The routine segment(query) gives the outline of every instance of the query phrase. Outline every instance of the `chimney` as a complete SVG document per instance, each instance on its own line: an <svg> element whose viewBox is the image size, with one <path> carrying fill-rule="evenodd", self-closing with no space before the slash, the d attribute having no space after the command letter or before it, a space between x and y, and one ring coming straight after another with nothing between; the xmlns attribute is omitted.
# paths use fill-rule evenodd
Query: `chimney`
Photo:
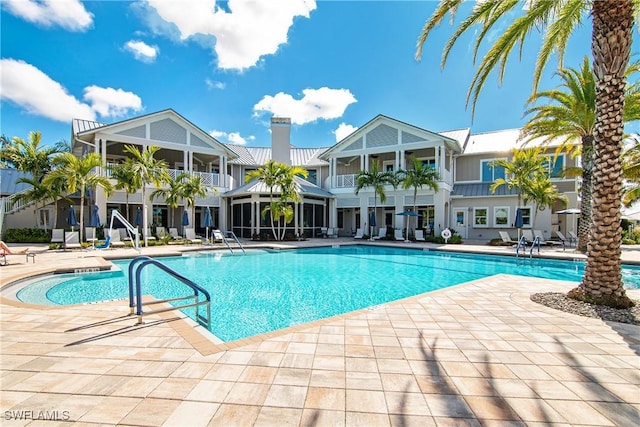
<svg viewBox="0 0 640 427"><path fill-rule="evenodd" d="M290 141L291 119L289 118L271 117L272 155L272 159L290 166L291 165L290 150Z"/></svg>

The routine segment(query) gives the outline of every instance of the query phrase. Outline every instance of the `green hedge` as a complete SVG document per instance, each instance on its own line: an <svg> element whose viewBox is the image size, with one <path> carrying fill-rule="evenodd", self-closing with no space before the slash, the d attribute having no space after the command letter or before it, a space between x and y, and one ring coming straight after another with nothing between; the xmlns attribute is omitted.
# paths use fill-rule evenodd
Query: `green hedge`
<svg viewBox="0 0 640 427"><path fill-rule="evenodd" d="M46 243L50 242L51 238L51 230L46 231L42 229L34 228L21 228L17 229L6 229L6 243Z"/></svg>

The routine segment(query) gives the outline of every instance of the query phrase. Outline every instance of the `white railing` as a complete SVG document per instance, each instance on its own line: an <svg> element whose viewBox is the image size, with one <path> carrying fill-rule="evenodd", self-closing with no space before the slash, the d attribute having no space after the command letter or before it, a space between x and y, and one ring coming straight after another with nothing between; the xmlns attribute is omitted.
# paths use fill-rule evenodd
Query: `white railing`
<svg viewBox="0 0 640 427"><path fill-rule="evenodd" d="M200 177L204 185L207 186L217 187L220 183L220 177L218 173L210 173L193 171L191 175ZM181 174L186 172L184 170L168 169L169 175L173 181ZM117 164L111 163L107 163L105 171L105 177L111 177L111 169Z"/></svg>
<svg viewBox="0 0 640 427"><path fill-rule="evenodd" d="M346 175L336 175L335 180L335 188L351 188L356 187L356 174L348 174Z"/></svg>

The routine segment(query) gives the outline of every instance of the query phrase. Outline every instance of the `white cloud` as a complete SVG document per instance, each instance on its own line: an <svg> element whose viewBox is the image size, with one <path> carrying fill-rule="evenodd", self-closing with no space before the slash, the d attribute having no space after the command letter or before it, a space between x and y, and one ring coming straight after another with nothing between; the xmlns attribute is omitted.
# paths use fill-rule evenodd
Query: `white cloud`
<svg viewBox="0 0 640 427"><path fill-rule="evenodd" d="M137 112L142 110L142 102L140 97L131 92L127 92L121 89L105 88L94 86L89 86L84 89L84 99L90 102L93 110L97 112L104 117L118 117L126 115L130 111Z"/></svg>
<svg viewBox="0 0 640 427"><path fill-rule="evenodd" d="M158 46L151 46L142 41L138 40L130 40L125 44L124 48L133 54L134 58L142 62L149 63L154 62L157 57L159 50Z"/></svg>
<svg viewBox="0 0 640 427"><path fill-rule="evenodd" d="M209 42L217 55L219 68L242 70L256 65L262 56L276 53L280 45L287 42L287 35L295 17L300 16L308 18L316 6L315 0L273 0L263 1L229 0L224 7L216 6L216 0L189 0L181 1L149 0L149 4L161 19L168 23L174 24L182 41L193 37L203 44L208 39L200 36L213 36ZM146 16L153 31L166 33L171 31L167 26L155 21L153 16Z"/></svg>
<svg viewBox="0 0 640 427"><path fill-rule="evenodd" d="M141 100L137 95L120 89L102 88L95 86L86 87L83 99L90 101L91 105L82 102L67 92L66 88L32 65L20 60L8 59L1 59L0 64L0 85L3 89L0 93L0 99L15 104L31 114L62 122L69 122L74 118L90 120L96 120L96 112L105 117L124 115L130 110L137 111L141 109Z"/></svg>
<svg viewBox="0 0 640 427"><path fill-rule="evenodd" d="M216 89L221 90L225 88L226 86L224 82L217 81L213 81L213 80L207 78L206 80L205 78L205 83L208 89Z"/></svg>
<svg viewBox="0 0 640 427"><path fill-rule="evenodd" d="M246 145L248 141L252 141L255 140L255 136L242 137L239 132L234 132L228 133L221 131L214 130L209 132L210 135L219 141L223 143L228 143L242 145Z"/></svg>
<svg viewBox="0 0 640 427"><path fill-rule="evenodd" d="M87 11L79 0L2 0L3 8L14 15L19 17L27 21L47 27L58 26L71 31L84 31L91 27L93 22L93 15Z"/></svg>
<svg viewBox="0 0 640 427"><path fill-rule="evenodd" d="M332 89L325 87L317 89L306 89L302 91L303 97L297 100L292 96L281 92L273 96L268 95L263 97L253 108L256 116L264 112L268 112L276 116L285 117L290 117L293 124L301 125L321 119L327 120L341 117L348 106L357 101L348 89Z"/></svg>
<svg viewBox="0 0 640 427"><path fill-rule="evenodd" d="M345 124L343 121L338 127L337 129L332 132L334 134L336 138L336 142L340 141L351 134L351 133L355 132L358 128L351 125Z"/></svg>

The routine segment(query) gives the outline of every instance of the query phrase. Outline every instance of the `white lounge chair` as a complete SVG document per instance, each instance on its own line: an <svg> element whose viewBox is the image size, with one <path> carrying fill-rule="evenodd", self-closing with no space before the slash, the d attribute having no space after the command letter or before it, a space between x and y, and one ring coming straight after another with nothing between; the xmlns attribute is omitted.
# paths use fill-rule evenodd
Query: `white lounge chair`
<svg viewBox="0 0 640 427"><path fill-rule="evenodd" d="M503 231L499 231L499 234L503 244L513 245L517 245L518 243L518 241L512 239L508 233L509 232Z"/></svg>
<svg viewBox="0 0 640 427"><path fill-rule="evenodd" d="M565 248L567 244L571 245L571 240L566 238L563 233L558 230L559 231L555 231L556 235L565 246Z"/></svg>
<svg viewBox="0 0 640 427"><path fill-rule="evenodd" d="M354 239L362 239L364 235L364 230L362 228L358 228L354 237Z"/></svg>
<svg viewBox="0 0 640 427"><path fill-rule="evenodd" d="M379 230L379 231L378 235L373 237L374 240L384 239L386 236L387 232L387 228L385 227L381 227Z"/></svg>
<svg viewBox="0 0 640 427"><path fill-rule="evenodd" d="M79 233L78 231L74 231L72 232L65 232L64 237L64 250L71 249L80 249L83 247L82 246L79 239Z"/></svg>
<svg viewBox="0 0 640 427"><path fill-rule="evenodd" d="M152 235L150 229L148 228L146 228L145 231L147 241L155 241L156 239L156 237ZM141 237L141 241L143 239L142 235Z"/></svg>
<svg viewBox="0 0 640 427"><path fill-rule="evenodd" d="M212 243L220 242L224 242L225 240L225 238L223 234L220 230L216 229L212 230L212 238L211 236Z"/></svg>
<svg viewBox="0 0 640 427"><path fill-rule="evenodd" d="M115 248L116 247L124 247L126 243L121 240L121 234L119 230L117 229L112 229L109 234L110 238L110 246Z"/></svg>
<svg viewBox="0 0 640 427"><path fill-rule="evenodd" d="M327 238L337 238L338 236L338 228L328 228L327 231Z"/></svg>
<svg viewBox="0 0 640 427"><path fill-rule="evenodd" d="M177 228L169 228L169 232L170 236L174 239L182 239L182 238L178 233L178 232Z"/></svg>
<svg viewBox="0 0 640 427"><path fill-rule="evenodd" d="M559 245L563 246L563 250L565 246L563 242L559 242L550 240L545 240L544 236L541 230L534 230L533 232L535 236L535 237L539 239L540 244L550 246L559 246Z"/></svg>
<svg viewBox="0 0 640 427"><path fill-rule="evenodd" d="M399 229L394 229L394 239L400 241L404 241L403 230Z"/></svg>
<svg viewBox="0 0 640 427"><path fill-rule="evenodd" d="M159 226L157 227L156 228L156 234L159 239L162 239L169 235L167 233L165 227Z"/></svg>
<svg viewBox="0 0 640 427"><path fill-rule="evenodd" d="M416 229L414 235L415 233L415 240L425 242L426 240L424 235L424 231L421 229Z"/></svg>
<svg viewBox="0 0 640 427"><path fill-rule="evenodd" d="M202 243L202 239L200 237L196 236L195 231L193 228L185 228L185 237L188 242L193 243L198 243L198 244Z"/></svg>
<svg viewBox="0 0 640 427"><path fill-rule="evenodd" d="M128 230L125 228L119 228L117 230L119 234L119 241L123 242L126 241L132 241L135 237L136 236L131 237L129 234ZM112 242L113 240L113 235L112 237Z"/></svg>
<svg viewBox="0 0 640 427"><path fill-rule="evenodd" d="M64 229L53 229L52 232L51 243L57 243L64 244Z"/></svg>
<svg viewBox="0 0 640 427"><path fill-rule="evenodd" d="M532 243L534 240L534 236L532 230L528 229L524 229L522 230L522 234L525 238L525 239L528 243Z"/></svg>

